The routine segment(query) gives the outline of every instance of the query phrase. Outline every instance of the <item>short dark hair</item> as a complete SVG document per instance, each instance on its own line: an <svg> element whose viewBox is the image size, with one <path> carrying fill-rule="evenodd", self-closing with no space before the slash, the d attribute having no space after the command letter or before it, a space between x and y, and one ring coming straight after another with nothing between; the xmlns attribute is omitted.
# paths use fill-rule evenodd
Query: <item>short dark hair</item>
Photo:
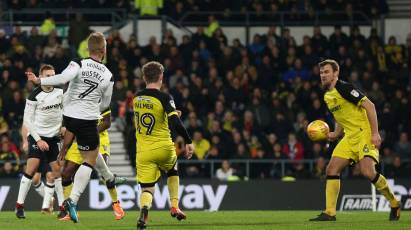
<svg viewBox="0 0 411 230"><path fill-rule="evenodd" d="M48 64L44 64L40 67L39 72L40 75L43 71L50 70L55 70L55 69L52 65Z"/></svg>
<svg viewBox="0 0 411 230"><path fill-rule="evenodd" d="M322 61L317 65L321 68L329 64L329 66L330 64L333 70L333 72L339 71L339 64L337 63L338 62L332 59L326 59Z"/></svg>
<svg viewBox="0 0 411 230"><path fill-rule="evenodd" d="M158 81L160 76L164 71L164 69L163 65L158 62L154 61L153 61L146 63L142 68L143 78L147 85L149 83L154 83Z"/></svg>

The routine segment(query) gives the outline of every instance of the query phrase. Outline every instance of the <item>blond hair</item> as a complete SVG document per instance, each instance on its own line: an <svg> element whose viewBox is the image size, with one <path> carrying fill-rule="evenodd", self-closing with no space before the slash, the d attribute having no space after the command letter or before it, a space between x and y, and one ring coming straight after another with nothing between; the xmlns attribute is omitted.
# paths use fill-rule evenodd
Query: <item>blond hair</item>
<svg viewBox="0 0 411 230"><path fill-rule="evenodd" d="M99 54L104 53L106 45L106 43L105 36L100 32L94 32L90 34L88 40L88 49L90 54Z"/></svg>
<svg viewBox="0 0 411 230"><path fill-rule="evenodd" d="M39 70L39 75L42 75L43 71L50 70L55 70L55 69L52 65L48 64L45 64L41 65L41 66Z"/></svg>

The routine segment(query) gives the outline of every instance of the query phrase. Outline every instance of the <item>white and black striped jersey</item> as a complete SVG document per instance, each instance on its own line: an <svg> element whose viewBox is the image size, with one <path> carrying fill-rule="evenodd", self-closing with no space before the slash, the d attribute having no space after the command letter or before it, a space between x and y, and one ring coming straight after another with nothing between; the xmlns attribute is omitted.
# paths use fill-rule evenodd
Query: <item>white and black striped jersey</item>
<svg viewBox="0 0 411 230"><path fill-rule="evenodd" d="M111 101L112 92L114 83L112 74L104 64L90 58L79 60L75 60L71 61L64 71L60 74L46 78L41 78L41 85L60 85L70 81L67 91L64 96L63 109L63 114L68 117L86 120L97 120L101 118L100 111L108 108Z"/></svg>
<svg viewBox="0 0 411 230"><path fill-rule="evenodd" d="M63 94L63 90L59 88L53 88L52 92L47 92L43 91L41 87L37 87L29 96L26 101L24 113L24 124L28 129L31 136L37 141L41 139L40 136L47 137L54 137L59 135L62 122Z"/></svg>

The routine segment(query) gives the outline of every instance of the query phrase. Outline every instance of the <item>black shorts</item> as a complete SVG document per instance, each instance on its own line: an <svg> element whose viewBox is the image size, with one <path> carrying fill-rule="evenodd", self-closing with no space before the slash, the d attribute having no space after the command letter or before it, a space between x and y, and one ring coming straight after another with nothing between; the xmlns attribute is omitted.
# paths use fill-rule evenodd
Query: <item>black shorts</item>
<svg viewBox="0 0 411 230"><path fill-rule="evenodd" d="M65 116L63 116L64 125L66 129L73 133L76 138L77 143L78 145L78 149L84 151L88 151L95 150L99 145L99 135L97 127L97 120L86 120L73 118Z"/></svg>
<svg viewBox="0 0 411 230"><path fill-rule="evenodd" d="M29 151L28 158L37 158L46 163L48 163L56 161L59 153L59 149L58 145L60 141L60 137L54 137L50 138L46 137L41 137L42 140L46 142L49 146L49 150L44 152L39 149L37 145L37 143L31 135L28 136Z"/></svg>

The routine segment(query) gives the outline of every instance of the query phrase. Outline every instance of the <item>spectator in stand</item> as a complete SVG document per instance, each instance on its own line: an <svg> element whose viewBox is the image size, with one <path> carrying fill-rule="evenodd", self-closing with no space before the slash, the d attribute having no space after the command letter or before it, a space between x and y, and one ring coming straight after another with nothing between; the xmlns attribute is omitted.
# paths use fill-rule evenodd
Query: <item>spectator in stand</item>
<svg viewBox="0 0 411 230"><path fill-rule="evenodd" d="M135 8L140 10L140 16L157 16L159 12L159 9L163 8L163 0L134 0Z"/></svg>
<svg viewBox="0 0 411 230"><path fill-rule="evenodd" d="M398 142L395 144L394 149L396 153L400 155L401 158L406 159L411 159L411 142L409 141L408 134L405 132L401 132L400 135Z"/></svg>
<svg viewBox="0 0 411 230"><path fill-rule="evenodd" d="M225 160L223 160L221 166L221 168L217 169L216 174L216 178L220 180L221 181L226 181L230 180L230 176L231 178L234 174L234 170L235 169L231 168L229 161Z"/></svg>
<svg viewBox="0 0 411 230"><path fill-rule="evenodd" d="M73 50L77 50L81 42L82 41L87 38L90 33L90 31L88 23L84 18L82 14L78 13L77 13L74 18L74 19L70 20L69 24L68 39L69 45L73 47L72 48Z"/></svg>
<svg viewBox="0 0 411 230"><path fill-rule="evenodd" d="M195 131L193 137L193 144L195 148L195 152L194 153L197 157L199 160L204 159L207 153L210 148L210 142L206 139L205 139L200 131Z"/></svg>
<svg viewBox="0 0 411 230"><path fill-rule="evenodd" d="M393 158L392 164L389 164L386 166L385 173L388 179L389 178L396 178L394 179L401 178L409 178L409 170L411 169L409 163L408 165L401 162L401 157L397 155Z"/></svg>
<svg viewBox="0 0 411 230"><path fill-rule="evenodd" d="M294 133L290 133L288 136L288 142L282 146L282 152L286 155L288 159L293 160L300 160L304 159L304 148L302 144L298 141L295 134Z"/></svg>
<svg viewBox="0 0 411 230"><path fill-rule="evenodd" d="M3 166L0 170L0 176L5 177L17 177L20 163L20 161L19 157L17 153L10 150L10 147L8 142L3 142L1 143L0 162L1 160Z"/></svg>

